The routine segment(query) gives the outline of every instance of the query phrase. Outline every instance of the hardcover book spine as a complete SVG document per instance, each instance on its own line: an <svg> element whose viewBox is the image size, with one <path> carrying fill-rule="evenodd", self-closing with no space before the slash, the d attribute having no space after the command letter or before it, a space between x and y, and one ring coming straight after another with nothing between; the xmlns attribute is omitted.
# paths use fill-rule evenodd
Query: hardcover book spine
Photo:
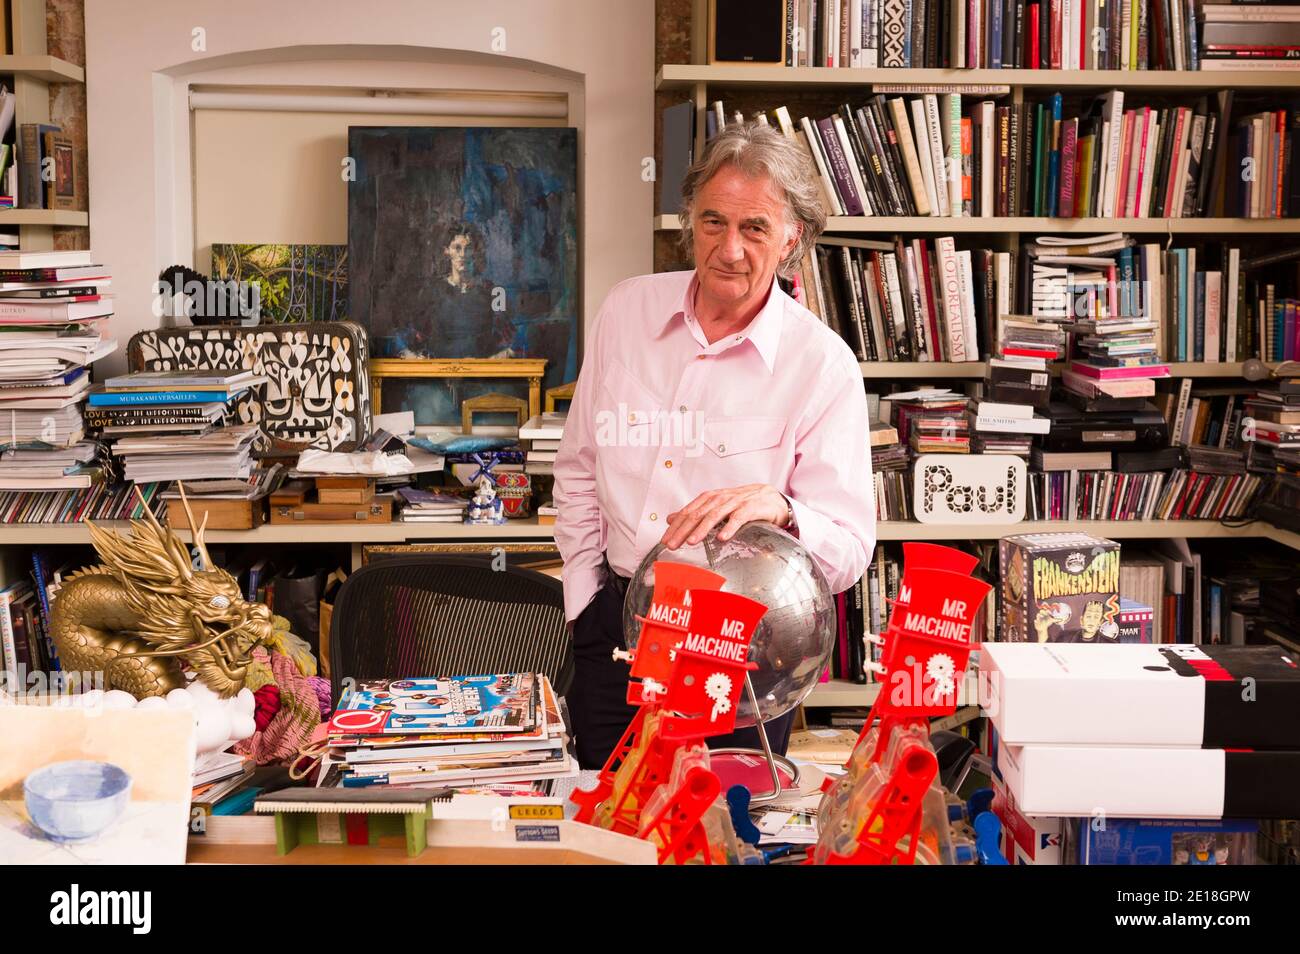
<svg viewBox="0 0 1300 954"><path fill-rule="evenodd" d="M935 238L936 254L940 275L944 319L948 337L947 352L953 362L973 360L966 347L962 302L962 285L960 269L953 237L946 236Z"/></svg>
<svg viewBox="0 0 1300 954"><path fill-rule="evenodd" d="M915 214L919 216L929 216L932 210L928 198L918 156L911 136L906 104L900 96L888 101L894 129L899 142L910 193L915 209Z"/></svg>
<svg viewBox="0 0 1300 954"><path fill-rule="evenodd" d="M1078 119L1072 119L1063 124L1061 151L1060 215L1066 216L1074 214L1076 197L1075 192L1075 171L1077 147Z"/></svg>
<svg viewBox="0 0 1300 954"><path fill-rule="evenodd" d="M893 319L893 330L897 359L909 361L914 360L916 352L911 341L906 311L902 299L902 290L897 257L892 253L883 253L885 285L890 302L890 309Z"/></svg>
<svg viewBox="0 0 1300 954"><path fill-rule="evenodd" d="M998 179L996 201L996 215L1007 216L1009 212L1010 168L1010 107L1003 106L997 109L997 133L998 137L997 154Z"/></svg>
<svg viewBox="0 0 1300 954"><path fill-rule="evenodd" d="M1021 213L1021 167L1022 163L1021 152L1021 119L1023 104L1016 103L1010 107L1008 121L1008 151L1007 214L1018 217Z"/></svg>
<svg viewBox="0 0 1300 954"><path fill-rule="evenodd" d="M905 33L905 18L906 14L904 0L883 0L882 19L881 52L880 66L884 68L901 68L906 66L905 55L906 38Z"/></svg>
<svg viewBox="0 0 1300 954"><path fill-rule="evenodd" d="M938 96L934 94L924 94L924 102L926 123L938 205L938 214L944 216L952 216L951 195L949 183L947 155L943 145L942 124Z"/></svg>
<svg viewBox="0 0 1300 954"><path fill-rule="evenodd" d="M819 138L827 157L837 193L844 208L844 214L852 216L863 214L863 207L854 187L848 164L848 159L844 154L837 135L833 121L829 118L816 121Z"/></svg>

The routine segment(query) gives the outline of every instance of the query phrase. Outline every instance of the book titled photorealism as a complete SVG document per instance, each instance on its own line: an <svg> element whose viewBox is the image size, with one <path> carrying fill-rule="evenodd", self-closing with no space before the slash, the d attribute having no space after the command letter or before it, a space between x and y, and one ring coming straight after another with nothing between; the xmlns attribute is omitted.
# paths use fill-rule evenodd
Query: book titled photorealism
<svg viewBox="0 0 1300 954"><path fill-rule="evenodd" d="M518 732L532 730L539 721L538 681L534 672L449 677L433 677L361 682L357 688L345 694L329 723L330 734L356 735L485 732Z"/></svg>

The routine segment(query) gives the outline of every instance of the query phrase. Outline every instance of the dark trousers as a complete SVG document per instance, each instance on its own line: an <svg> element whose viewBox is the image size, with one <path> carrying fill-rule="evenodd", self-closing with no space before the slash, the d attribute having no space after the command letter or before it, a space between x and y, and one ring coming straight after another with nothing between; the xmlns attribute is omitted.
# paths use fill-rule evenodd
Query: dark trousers
<svg viewBox="0 0 1300 954"><path fill-rule="evenodd" d="M612 650L625 647L622 619L623 603L627 582L607 568L605 584L573 623L574 678L567 700L574 729L577 756L582 769L599 769L603 766L635 715L637 708L626 703L629 668L627 663L612 659ZM706 741L710 748L746 748L762 750L756 727L745 727L725 736L710 737ZM794 715L792 711L765 724L769 742L774 753L785 755Z"/></svg>

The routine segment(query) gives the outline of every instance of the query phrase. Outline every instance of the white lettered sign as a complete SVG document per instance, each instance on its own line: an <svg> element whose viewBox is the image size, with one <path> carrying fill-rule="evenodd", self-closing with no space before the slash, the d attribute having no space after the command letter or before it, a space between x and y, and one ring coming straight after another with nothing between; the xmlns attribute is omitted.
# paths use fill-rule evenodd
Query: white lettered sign
<svg viewBox="0 0 1300 954"><path fill-rule="evenodd" d="M1026 462L1018 456L993 454L975 455L943 454L926 454L915 460L913 498L915 519L922 523L952 523L995 524L1019 522L1024 518L1027 474Z"/></svg>

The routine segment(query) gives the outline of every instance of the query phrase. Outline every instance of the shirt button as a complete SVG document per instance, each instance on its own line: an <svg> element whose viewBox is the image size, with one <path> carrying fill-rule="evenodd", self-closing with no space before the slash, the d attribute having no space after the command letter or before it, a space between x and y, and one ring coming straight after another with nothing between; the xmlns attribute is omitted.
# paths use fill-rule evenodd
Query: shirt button
<svg viewBox="0 0 1300 954"><path fill-rule="evenodd" d="M657 519L657 513L651 513L648 518L652 521L656 521Z"/></svg>
<svg viewBox="0 0 1300 954"><path fill-rule="evenodd" d="M701 354L697 356L697 360L704 360L707 356L703 354Z"/></svg>
<svg viewBox="0 0 1300 954"><path fill-rule="evenodd" d="M684 404L679 407L679 412L683 414L687 413L687 408Z"/></svg>
<svg viewBox="0 0 1300 954"><path fill-rule="evenodd" d="M665 468L671 469L674 463L670 460L666 460L664 464Z"/></svg>
<svg viewBox="0 0 1300 954"><path fill-rule="evenodd" d="M630 413L628 417L629 423L636 423L636 413Z"/></svg>
<svg viewBox="0 0 1300 954"><path fill-rule="evenodd" d="M726 453L726 448L725 444L719 444L718 449L719 453Z"/></svg>

